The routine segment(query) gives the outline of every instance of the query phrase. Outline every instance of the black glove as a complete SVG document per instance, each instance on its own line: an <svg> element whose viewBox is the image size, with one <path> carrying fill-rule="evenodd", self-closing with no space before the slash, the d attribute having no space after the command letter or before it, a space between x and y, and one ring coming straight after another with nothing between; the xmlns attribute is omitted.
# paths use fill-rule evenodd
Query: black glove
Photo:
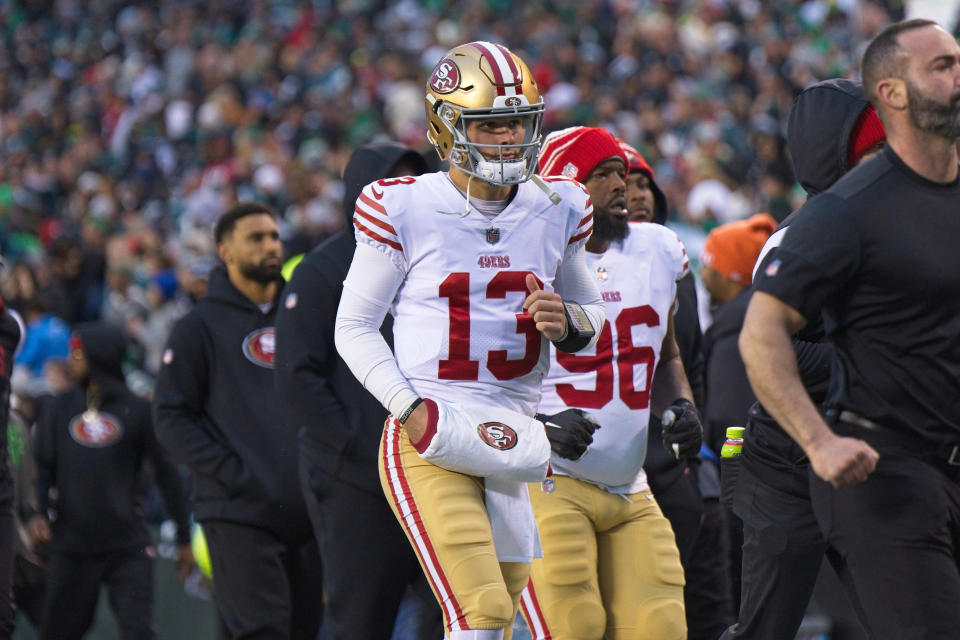
<svg viewBox="0 0 960 640"><path fill-rule="evenodd" d="M552 451L561 457L573 460L579 460L586 452L588 447L592 442L592 434L600 426L579 409L567 409L552 415L536 414L534 418L546 424L546 432Z"/></svg>
<svg viewBox="0 0 960 640"><path fill-rule="evenodd" d="M676 459L693 457L698 454L703 440L703 431L698 411L690 401L684 398L678 398L668 409L664 411L661 418L662 430L662 439L665 449Z"/></svg>

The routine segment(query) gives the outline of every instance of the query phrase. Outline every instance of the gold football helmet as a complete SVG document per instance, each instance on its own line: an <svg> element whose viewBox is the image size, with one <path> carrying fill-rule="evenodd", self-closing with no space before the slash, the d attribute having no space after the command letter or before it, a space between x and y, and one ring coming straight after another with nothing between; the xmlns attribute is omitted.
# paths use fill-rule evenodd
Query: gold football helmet
<svg viewBox="0 0 960 640"><path fill-rule="evenodd" d="M511 185L529 180L534 172L541 139L541 126L544 104L533 76L524 62L502 45L479 41L458 46L448 51L435 67L427 83L425 102L428 125L427 138L435 147L439 155L470 175L496 185ZM524 129L524 140L520 145L476 144L468 140L466 132L469 121L501 117L521 118Z"/></svg>

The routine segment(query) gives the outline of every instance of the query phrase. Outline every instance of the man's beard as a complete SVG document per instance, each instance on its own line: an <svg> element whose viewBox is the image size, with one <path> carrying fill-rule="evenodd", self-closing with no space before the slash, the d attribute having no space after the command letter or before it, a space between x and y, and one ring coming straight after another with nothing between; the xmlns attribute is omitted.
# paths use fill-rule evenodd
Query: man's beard
<svg viewBox="0 0 960 640"><path fill-rule="evenodd" d="M627 236L629 232L629 228L627 220L620 221L607 213L599 214L595 211L592 234L602 241L617 241L621 240Z"/></svg>
<svg viewBox="0 0 960 640"><path fill-rule="evenodd" d="M250 263L243 263L239 265L240 272L245 278L260 283L266 284L279 279L281 275L282 265L278 264L275 266L269 266L261 262L260 264Z"/></svg>
<svg viewBox="0 0 960 640"><path fill-rule="evenodd" d="M943 138L954 139L960 137L960 100L952 100L945 104L940 102L925 95L907 80L906 84L909 103L908 112L912 123L920 130Z"/></svg>

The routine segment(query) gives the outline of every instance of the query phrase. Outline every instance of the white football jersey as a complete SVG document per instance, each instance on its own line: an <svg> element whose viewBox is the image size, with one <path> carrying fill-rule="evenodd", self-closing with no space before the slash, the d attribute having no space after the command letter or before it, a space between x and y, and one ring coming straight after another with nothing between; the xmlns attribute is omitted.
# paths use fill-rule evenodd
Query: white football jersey
<svg viewBox="0 0 960 640"><path fill-rule="evenodd" d="M399 368L419 395L451 402L488 403L532 416L538 404L542 379L549 364L548 343L536 329L531 316L521 308L528 294L526 275L533 272L545 290L552 290L563 257L585 242L592 229L592 203L581 184L565 179L547 179L563 199L557 206L532 182L521 183L511 203L491 221L475 210L462 217L466 200L444 172L425 175L381 180L365 187L356 204L354 222L356 239L385 253L406 274L390 310L394 318L394 350Z"/></svg>
<svg viewBox="0 0 960 640"><path fill-rule="evenodd" d="M646 455L651 385L676 294L676 282L688 272L689 264L684 247L674 232L656 223L630 223L628 236L622 242L613 242L604 254L587 253L587 264L597 277L606 308L606 320L595 348L570 355L550 348L551 363L548 376L544 380L540 412L551 414L570 408L582 408L602 426L594 433L593 442L585 456L576 462L553 455L551 464L555 472L583 479L617 493L632 493L646 488L646 477L642 467Z"/></svg>

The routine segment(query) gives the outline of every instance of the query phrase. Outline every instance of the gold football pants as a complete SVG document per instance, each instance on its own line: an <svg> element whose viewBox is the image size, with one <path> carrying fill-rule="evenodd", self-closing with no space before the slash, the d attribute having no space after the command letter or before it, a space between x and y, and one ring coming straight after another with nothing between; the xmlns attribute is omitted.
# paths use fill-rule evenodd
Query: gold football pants
<svg viewBox="0 0 960 640"><path fill-rule="evenodd" d="M530 484L529 489L545 557L533 561L530 584L522 596L522 611L535 640L599 640L605 636L607 640L684 640L687 634L683 596L684 576L672 529L649 490L623 497L603 490L589 483L564 476L554 476L543 486L553 491L546 492L540 484Z"/></svg>
<svg viewBox="0 0 960 640"><path fill-rule="evenodd" d="M399 423L391 417L387 421L380 447L379 466L381 484L392 508L414 549L443 612L447 634L453 637L475 637L466 630L505 629L504 639L509 640L521 593L529 579L530 563L498 562L484 500L483 479L446 470L420 458Z"/></svg>

